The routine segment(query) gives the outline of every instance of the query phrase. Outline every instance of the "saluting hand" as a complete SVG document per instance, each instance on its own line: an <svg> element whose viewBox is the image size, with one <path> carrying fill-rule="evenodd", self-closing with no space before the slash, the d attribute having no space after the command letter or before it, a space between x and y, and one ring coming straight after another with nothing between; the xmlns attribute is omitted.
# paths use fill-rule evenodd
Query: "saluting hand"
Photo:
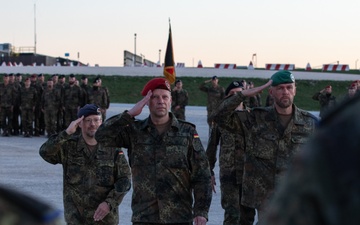
<svg viewBox="0 0 360 225"><path fill-rule="evenodd" d="M83 120L84 116L81 117L71 122L67 129L66 128L66 132L69 136L70 135L76 132L77 128L79 127L79 123Z"/></svg>
<svg viewBox="0 0 360 225"><path fill-rule="evenodd" d="M143 99L136 103L134 107L128 111L128 114L133 117L137 116L138 115L142 112L143 107L147 104L150 99L152 95L152 91L150 89L147 94Z"/></svg>
<svg viewBox="0 0 360 225"><path fill-rule="evenodd" d="M272 80L269 80L266 84L256 87L250 89L246 89L240 92L245 96L250 96L248 97L254 96L259 93L263 91L264 89L268 87L272 84Z"/></svg>

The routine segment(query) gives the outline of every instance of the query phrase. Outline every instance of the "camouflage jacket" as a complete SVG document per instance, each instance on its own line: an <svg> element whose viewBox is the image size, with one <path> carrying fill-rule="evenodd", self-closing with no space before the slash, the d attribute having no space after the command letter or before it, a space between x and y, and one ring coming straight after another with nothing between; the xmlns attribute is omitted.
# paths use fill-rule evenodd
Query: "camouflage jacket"
<svg viewBox="0 0 360 225"><path fill-rule="evenodd" d="M360 150L359 152L360 140L358 137L360 132L360 121L358 118L358 113L360 109L360 97L359 95L340 103L335 110L322 119L319 127L313 136L303 148L301 153L297 155L283 182L275 194L273 199L268 207L269 211L264 220L266 225L291 225L326 224L338 224L355 225L359 224L360 218L359 210L360 208Z"/></svg>
<svg viewBox="0 0 360 225"><path fill-rule="evenodd" d="M71 85L67 84L64 87L63 93L64 93L63 97L64 107L70 109L75 109L79 107L84 102L82 102L83 100L82 91L80 87L75 85L69 86Z"/></svg>
<svg viewBox="0 0 360 225"><path fill-rule="evenodd" d="M159 135L150 118L143 120L135 120L126 112L112 117L100 126L96 134L96 139L111 146L123 147L128 149L129 161L131 167L133 183L132 212L133 210L132 222L153 223L188 223L192 222L193 216L202 216L207 218L212 196L210 178L210 172L206 155L194 125L184 121L178 120L170 113L172 120L170 129L162 135Z"/></svg>
<svg viewBox="0 0 360 225"><path fill-rule="evenodd" d="M5 85L4 83L1 83L0 86L0 106L3 107L11 107L15 105L16 97L16 91L13 85L7 84L9 85Z"/></svg>
<svg viewBox="0 0 360 225"><path fill-rule="evenodd" d="M209 163L211 174L214 175L214 170L217 159L217 149L220 142L219 164L220 170L220 177L222 173L235 172L236 176L236 182L241 185L242 181L244 162L244 141L242 136L237 133L232 133L214 124L211 128L208 144L206 151L207 156Z"/></svg>
<svg viewBox="0 0 360 225"><path fill-rule="evenodd" d="M307 141L309 136L314 132L317 120L313 115L300 109L293 105L293 116L287 127L283 131L280 131L280 123L274 106L255 108L249 111L233 111L241 102L244 97L240 92L224 100L217 110L214 114L214 120L219 126L232 132L238 132L244 136L245 144L245 161L243 181L243 187L242 204L249 207L258 208L266 202L283 177L284 173L288 168L293 157L299 150L300 147Z"/></svg>
<svg viewBox="0 0 360 225"><path fill-rule="evenodd" d="M20 93L20 105L22 109L34 109L36 105L38 100L38 96L35 88L31 86L28 88L26 88L25 86L21 88Z"/></svg>
<svg viewBox="0 0 360 225"><path fill-rule="evenodd" d="M187 104L188 106L188 92L185 90L183 89L179 91L173 91L171 92L172 98L172 105L171 110L174 111L176 106L180 106L180 108L184 109Z"/></svg>
<svg viewBox="0 0 360 225"><path fill-rule="evenodd" d="M330 94L326 94L319 92L318 92L314 94L313 99L319 101L320 107L320 112L319 116L322 117L324 117L328 110L335 107L336 103L336 97Z"/></svg>
<svg viewBox="0 0 360 225"><path fill-rule="evenodd" d="M42 95L41 102L41 108L45 110L49 110L58 111L61 103L61 96L59 95L60 93L53 88L54 89L45 89Z"/></svg>
<svg viewBox="0 0 360 225"><path fill-rule="evenodd" d="M51 136L41 147L39 153L43 159L52 164L62 164L63 168L63 190L65 214L65 219L68 223L75 224L95 224L93 217L95 211L100 203L107 201L111 206L111 212L101 221L105 224L118 224L119 220L118 207L126 193L129 191L131 185L130 176L130 170L126 159L122 151L116 148L106 147L101 143L97 143L96 151L92 152L89 150L82 136L68 135L64 130L58 134Z"/></svg>
<svg viewBox="0 0 360 225"><path fill-rule="evenodd" d="M202 83L199 88L202 91L207 93L207 108L208 116L210 116L212 112L216 109L219 104L223 99L225 96L225 92L224 88L219 85L216 87L211 86L213 85L207 85L206 83Z"/></svg>
<svg viewBox="0 0 360 225"><path fill-rule="evenodd" d="M108 102L106 90L102 88L91 88L89 94L89 103L90 103L94 104L98 106L102 109L107 109L107 106Z"/></svg>

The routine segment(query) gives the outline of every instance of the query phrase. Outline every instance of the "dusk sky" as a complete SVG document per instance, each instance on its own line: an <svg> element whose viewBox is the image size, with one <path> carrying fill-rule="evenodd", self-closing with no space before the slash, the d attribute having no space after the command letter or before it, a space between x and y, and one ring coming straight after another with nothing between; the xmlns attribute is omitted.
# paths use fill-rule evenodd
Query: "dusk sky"
<svg viewBox="0 0 360 225"><path fill-rule="evenodd" d="M360 0L336 0L256 0L252 1L232 0L217 1L213 0L140 0L134 1L112 0L97 1L91 0L10 0L0 0L2 21L1 28L0 43L10 43L16 47L34 46L36 32L37 53L57 57L65 57L65 53L69 53L71 59L80 61L91 65L110 66L123 66L123 50L134 52L135 44L134 34L136 33L136 53L154 62L159 61L159 50L161 50L161 61L163 63L168 36L169 17L171 21L175 62L185 63L186 67L196 67L200 59L204 67L213 67L215 63L231 63L246 67L253 58L257 67L264 67L266 63L289 63L304 69L309 62L312 68L321 68L322 64L335 63L348 64L351 69L360 68Z"/></svg>

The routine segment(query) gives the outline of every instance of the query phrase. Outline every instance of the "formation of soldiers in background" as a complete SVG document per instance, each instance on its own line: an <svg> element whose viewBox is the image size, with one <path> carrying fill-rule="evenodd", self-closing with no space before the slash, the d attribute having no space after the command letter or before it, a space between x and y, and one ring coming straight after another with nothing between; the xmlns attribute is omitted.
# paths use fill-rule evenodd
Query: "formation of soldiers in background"
<svg viewBox="0 0 360 225"><path fill-rule="evenodd" d="M110 105L110 97L108 89L102 86L101 76L97 76L94 80L92 86L89 85L87 76L82 76L80 83L73 74L69 74L67 84L65 75L53 75L45 81L45 76L42 74L33 74L24 78L22 74L3 74L3 83L0 83L0 127L2 131L2 136L14 136L23 135L27 137L45 135L50 136L66 128L73 120L77 119L77 111L86 104L92 103L97 105L101 110L103 121L106 119L106 111Z"/></svg>

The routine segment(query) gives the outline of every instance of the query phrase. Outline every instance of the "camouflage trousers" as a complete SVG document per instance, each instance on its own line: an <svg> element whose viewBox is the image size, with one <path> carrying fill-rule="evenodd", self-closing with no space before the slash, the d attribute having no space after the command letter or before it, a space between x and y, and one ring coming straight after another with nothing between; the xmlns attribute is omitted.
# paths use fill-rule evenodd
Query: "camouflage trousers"
<svg viewBox="0 0 360 225"><path fill-rule="evenodd" d="M221 201L222 208L225 210L224 215L224 220L223 225L252 225L254 221L255 213L255 209L241 205L242 184L238 184L236 177L236 172L232 168L228 170L221 170L220 177Z"/></svg>
<svg viewBox="0 0 360 225"><path fill-rule="evenodd" d="M177 110L172 110L173 113L177 119L185 120L185 108L181 108Z"/></svg>
<svg viewBox="0 0 360 225"><path fill-rule="evenodd" d="M64 128L67 128L70 124L73 121L79 118L77 118L78 109L76 108L65 108L64 117Z"/></svg>
<svg viewBox="0 0 360 225"><path fill-rule="evenodd" d="M56 133L57 129L57 116L58 110L56 109L45 109L44 111L45 129L47 133L48 137L49 136Z"/></svg>
<svg viewBox="0 0 360 225"><path fill-rule="evenodd" d="M33 129L34 116L34 112L32 108L28 109L23 109L21 110L22 126L22 130L24 133L28 133L32 135Z"/></svg>
<svg viewBox="0 0 360 225"><path fill-rule="evenodd" d="M4 133L9 133L10 135L12 128L12 120L13 116L12 112L11 107L1 107L0 118L1 122L1 126L3 130Z"/></svg>

